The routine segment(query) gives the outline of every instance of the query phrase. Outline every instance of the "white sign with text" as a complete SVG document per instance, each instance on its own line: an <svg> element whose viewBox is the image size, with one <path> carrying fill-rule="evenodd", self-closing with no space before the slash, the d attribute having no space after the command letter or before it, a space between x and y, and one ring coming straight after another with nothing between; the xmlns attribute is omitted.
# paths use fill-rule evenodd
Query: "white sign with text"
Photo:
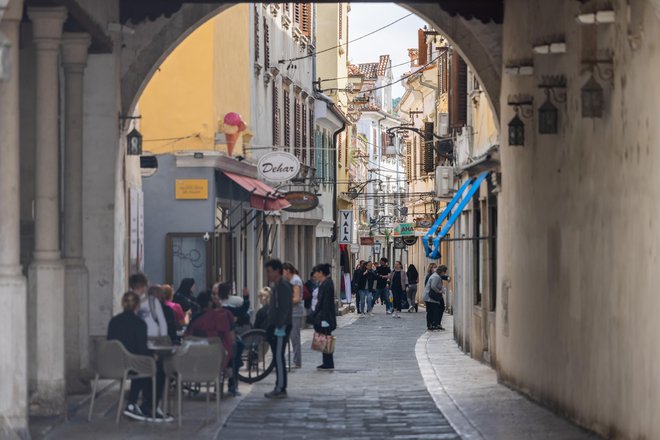
<svg viewBox="0 0 660 440"><path fill-rule="evenodd" d="M340 228L339 241L340 244L351 244L353 241L353 210L339 210L339 224Z"/></svg>
<svg viewBox="0 0 660 440"><path fill-rule="evenodd" d="M300 170L300 162L293 154L282 151L275 151L264 154L259 160L257 166L259 175L265 180L273 182L284 182L296 177Z"/></svg>

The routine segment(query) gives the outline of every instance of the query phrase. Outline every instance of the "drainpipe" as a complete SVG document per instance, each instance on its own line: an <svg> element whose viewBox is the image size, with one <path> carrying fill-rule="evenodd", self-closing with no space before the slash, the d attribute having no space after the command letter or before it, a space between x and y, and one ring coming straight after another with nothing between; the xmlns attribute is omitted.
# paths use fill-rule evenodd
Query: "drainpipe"
<svg viewBox="0 0 660 440"><path fill-rule="evenodd" d="M333 138L334 152L333 159L334 163L333 167L335 175L335 182L333 186L333 217L334 221L333 230L331 241L333 243L337 241L338 210L337 209L337 189L338 185L337 181L338 173L337 152L338 144L337 139L340 133L346 129L347 123L345 120L342 120L342 127L333 133Z"/></svg>

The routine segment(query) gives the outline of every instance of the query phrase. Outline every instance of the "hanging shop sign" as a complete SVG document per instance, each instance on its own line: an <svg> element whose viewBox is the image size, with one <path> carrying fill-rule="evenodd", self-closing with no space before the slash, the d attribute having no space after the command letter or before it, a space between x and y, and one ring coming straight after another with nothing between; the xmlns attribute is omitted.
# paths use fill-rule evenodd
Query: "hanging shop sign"
<svg viewBox="0 0 660 440"><path fill-rule="evenodd" d="M297 176L300 170L300 162L293 154L282 151L276 151L274 152L266 153L259 159L257 167L259 175L265 180L273 182L281 182L290 180Z"/></svg>
<svg viewBox="0 0 660 440"><path fill-rule="evenodd" d="M360 245L356 244L352 244L351 243L350 248L351 253L355 254L359 253L360 249Z"/></svg>
<svg viewBox="0 0 660 440"><path fill-rule="evenodd" d="M394 237L394 249L405 249L406 245L403 240L403 237Z"/></svg>
<svg viewBox="0 0 660 440"><path fill-rule="evenodd" d="M366 246L370 246L374 245L375 241L374 237L370 236L366 236L364 237L360 237L360 244Z"/></svg>
<svg viewBox="0 0 660 440"><path fill-rule="evenodd" d="M178 200L208 200L208 180L204 179L176 179L175 186L175 198Z"/></svg>
<svg viewBox="0 0 660 440"><path fill-rule="evenodd" d="M395 227L393 236L397 237L408 236L414 236L415 232L414 230L415 228L415 224L413 223L400 223Z"/></svg>
<svg viewBox="0 0 660 440"><path fill-rule="evenodd" d="M430 228L433 224L433 221L431 220L417 220L415 224L416 225L415 227L419 229L426 229Z"/></svg>
<svg viewBox="0 0 660 440"><path fill-rule="evenodd" d="M314 194L309 192L303 191L293 191L287 193L284 198L290 203L290 207L284 208L284 211L291 212L298 212L298 213L310 211L316 208L319 204L319 198Z"/></svg>
<svg viewBox="0 0 660 440"><path fill-rule="evenodd" d="M406 246L412 246L416 244L418 239L418 237L416 236L403 236L405 237L401 237L403 241Z"/></svg>
<svg viewBox="0 0 660 440"><path fill-rule="evenodd" d="M340 228L339 241L340 244L351 244L353 240L353 210L339 210L339 224Z"/></svg>
<svg viewBox="0 0 660 440"><path fill-rule="evenodd" d="M375 242L373 246L373 253L377 255L380 255L382 246L380 242Z"/></svg>

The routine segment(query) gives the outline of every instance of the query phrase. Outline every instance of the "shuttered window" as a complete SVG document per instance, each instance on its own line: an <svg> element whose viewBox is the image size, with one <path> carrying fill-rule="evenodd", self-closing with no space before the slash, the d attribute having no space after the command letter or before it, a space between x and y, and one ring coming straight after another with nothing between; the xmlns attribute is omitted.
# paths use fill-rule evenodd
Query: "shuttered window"
<svg viewBox="0 0 660 440"><path fill-rule="evenodd" d="M418 139L418 135L414 134L413 136L412 155L412 179L415 180L417 179L418 172L417 172L419 164Z"/></svg>
<svg viewBox="0 0 660 440"><path fill-rule="evenodd" d="M258 62L260 58L260 45L259 22L259 4L255 4L254 7L254 58L255 62Z"/></svg>
<svg viewBox="0 0 660 440"><path fill-rule="evenodd" d="M453 52L451 58L451 66L450 70L451 80L451 87L449 104L450 106L450 126L453 128L459 128L467 125L467 65L457 52Z"/></svg>
<svg viewBox="0 0 660 440"><path fill-rule="evenodd" d="M312 3L305 3L301 5L302 21L301 26L301 30L305 36L311 36L312 20Z"/></svg>
<svg viewBox="0 0 660 440"><path fill-rule="evenodd" d="M430 133L422 139L423 143L423 169L424 173L430 173L434 172L435 168L435 161L433 143L434 143L432 134L434 131L434 122L425 122L424 127L425 133Z"/></svg>
<svg viewBox="0 0 660 440"><path fill-rule="evenodd" d="M428 63L427 54L426 35L423 29L418 29L418 65L422 66Z"/></svg>
<svg viewBox="0 0 660 440"><path fill-rule="evenodd" d="M270 67L270 39L269 26L266 15L263 18L264 46L264 64L265 68Z"/></svg>
<svg viewBox="0 0 660 440"><path fill-rule="evenodd" d="M338 137L337 138L337 144L336 146L338 159L337 159L339 164L343 163L342 162L342 147L343 133L339 133Z"/></svg>
<svg viewBox="0 0 660 440"><path fill-rule="evenodd" d="M301 135L302 157L302 161L304 164L308 164L307 159L308 146L307 141L307 134L308 136L307 127L307 121L308 123L307 114L307 106L303 100L301 107Z"/></svg>
<svg viewBox="0 0 660 440"><path fill-rule="evenodd" d="M283 96L284 100L283 109L284 107L284 145L290 150L291 146L290 131L290 101L289 94L288 90L284 90Z"/></svg>
<svg viewBox="0 0 660 440"><path fill-rule="evenodd" d="M309 122L309 143L310 141L309 152L310 159L309 161L310 165L316 167L315 160L315 155L316 141L314 133L315 133L314 126L314 101L310 101Z"/></svg>
<svg viewBox="0 0 660 440"><path fill-rule="evenodd" d="M300 159L301 157L301 105L298 97L294 97L294 155Z"/></svg>
<svg viewBox="0 0 660 440"><path fill-rule="evenodd" d="M345 166L348 170L349 160L349 155L350 157L349 150L349 138L348 133L345 137L345 146L344 144L345 150Z"/></svg>
<svg viewBox="0 0 660 440"><path fill-rule="evenodd" d="M339 39L343 39L343 5L342 3L338 3L338 33Z"/></svg>
<svg viewBox="0 0 660 440"><path fill-rule="evenodd" d="M407 149L406 153L406 178L409 183L412 179L412 151L411 144L407 142L406 149Z"/></svg>
<svg viewBox="0 0 660 440"><path fill-rule="evenodd" d="M293 8L294 6L294 24L298 25L300 27L302 11L301 12L302 6L302 5L303 4L295 2Z"/></svg>
<svg viewBox="0 0 660 440"><path fill-rule="evenodd" d="M275 146L280 146L280 115L279 94L279 90L277 84L273 83L272 94L272 102L273 116L272 120L273 130L272 128L273 144Z"/></svg>

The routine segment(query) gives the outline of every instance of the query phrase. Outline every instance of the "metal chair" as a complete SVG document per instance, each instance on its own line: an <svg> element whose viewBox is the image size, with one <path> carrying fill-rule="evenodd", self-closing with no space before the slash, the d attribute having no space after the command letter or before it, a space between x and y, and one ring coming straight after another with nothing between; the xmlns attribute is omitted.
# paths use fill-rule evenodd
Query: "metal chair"
<svg viewBox="0 0 660 440"><path fill-rule="evenodd" d="M180 427L182 423L182 382L194 382L211 384L215 382L216 396L216 417L220 419L221 384L223 381L223 375L222 370L226 356L226 352L222 344L218 342L205 345L198 345L182 346L178 353L171 360L171 371L166 382L169 382L169 377L174 376L177 382L178 414L178 423ZM210 398L210 386L207 386L207 410Z"/></svg>
<svg viewBox="0 0 660 440"><path fill-rule="evenodd" d="M128 352L121 342L114 340L109 341L101 341L98 345L95 369L95 376L92 388L92 393L88 417L91 422L99 378L120 380L120 393L116 418L116 422L118 425L122 413L125 390L126 379L152 378L152 416L156 415L156 372L157 372L155 359L150 356L135 355Z"/></svg>

